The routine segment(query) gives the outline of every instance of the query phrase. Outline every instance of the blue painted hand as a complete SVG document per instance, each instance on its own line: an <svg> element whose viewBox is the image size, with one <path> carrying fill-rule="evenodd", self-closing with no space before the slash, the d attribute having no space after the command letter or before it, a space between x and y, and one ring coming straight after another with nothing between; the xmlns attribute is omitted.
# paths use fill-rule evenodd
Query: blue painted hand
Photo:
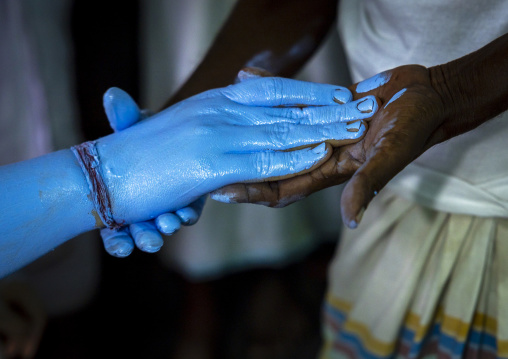
<svg viewBox="0 0 508 359"><path fill-rule="evenodd" d="M117 257L126 257L131 254L135 246L142 251L150 253L156 252L160 249L164 242L161 233L165 235L171 235L177 232L181 227L181 225L193 225L198 221L206 200L206 196L202 196L190 205L174 212L162 214L154 220L136 223L117 229L113 229L105 228L100 231L103 241L105 250L111 255ZM111 127L116 133L130 127L149 115L148 111L141 111L133 99L124 91L118 88L111 88L104 94L103 101L104 107Z"/></svg>
<svg viewBox="0 0 508 359"><path fill-rule="evenodd" d="M213 190L231 183L261 181L289 176L310 171L328 158L331 153L329 146L323 143L345 144L355 142L362 138L366 129L362 119L368 119L377 109L377 103L373 97L351 102L351 93L346 89L331 85L313 84L294 80L277 78L261 78L219 89L211 90L183 101L118 133L100 139L93 143L93 158L97 160L96 167L101 176L109 198L111 218L118 224L127 224L149 220L169 211L174 211L184 207Z"/></svg>

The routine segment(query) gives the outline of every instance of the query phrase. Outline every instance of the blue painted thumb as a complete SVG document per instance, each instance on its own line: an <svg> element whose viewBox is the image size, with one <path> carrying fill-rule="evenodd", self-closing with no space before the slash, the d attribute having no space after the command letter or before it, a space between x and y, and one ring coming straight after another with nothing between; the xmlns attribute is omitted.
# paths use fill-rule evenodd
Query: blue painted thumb
<svg viewBox="0 0 508 359"><path fill-rule="evenodd" d="M141 119L141 113L139 108L131 96L124 91L116 87L112 87L106 91L103 97L103 105L111 127L116 132L121 131L133 125Z"/></svg>

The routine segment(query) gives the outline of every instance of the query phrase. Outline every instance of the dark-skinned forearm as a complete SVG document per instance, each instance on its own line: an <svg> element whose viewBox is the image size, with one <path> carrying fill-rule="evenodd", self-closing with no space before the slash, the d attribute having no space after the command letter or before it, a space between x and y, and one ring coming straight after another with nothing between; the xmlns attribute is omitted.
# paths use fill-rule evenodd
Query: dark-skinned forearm
<svg viewBox="0 0 508 359"><path fill-rule="evenodd" d="M239 70L261 54L264 59L263 63L267 70L278 76L292 77L312 55L320 44L335 20L337 0L240 0L235 6L203 60L189 79L169 100L164 106L165 107L208 89L226 86L233 82Z"/></svg>
<svg viewBox="0 0 508 359"><path fill-rule="evenodd" d="M443 100L444 105L448 112L448 116L445 122L436 135L437 143L470 130L508 109L508 34L505 34L482 48L461 58L446 64L429 68L432 84Z"/></svg>

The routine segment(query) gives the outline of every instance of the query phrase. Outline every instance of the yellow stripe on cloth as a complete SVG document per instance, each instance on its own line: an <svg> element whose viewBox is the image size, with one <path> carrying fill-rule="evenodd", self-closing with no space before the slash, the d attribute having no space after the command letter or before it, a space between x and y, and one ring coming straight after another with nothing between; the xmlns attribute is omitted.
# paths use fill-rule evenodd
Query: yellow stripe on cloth
<svg viewBox="0 0 508 359"><path fill-rule="evenodd" d="M497 333L497 321L495 318L487 316L486 314L480 313L476 313L474 316L472 326L476 331L481 332L485 332L491 335L495 336Z"/></svg>
<svg viewBox="0 0 508 359"><path fill-rule="evenodd" d="M444 315L443 308L439 308L432 324L441 323L441 330L450 336L460 341L464 341L468 334L470 324L448 315ZM489 334L495 336L497 331L497 320L482 313L475 313L471 327L480 332L484 332ZM431 325L425 325L421 324L420 316L412 312L407 315L404 325L415 333L414 342L421 342L428 331Z"/></svg>
<svg viewBox="0 0 508 359"><path fill-rule="evenodd" d="M393 351L395 346L395 342L386 343L374 337L367 326L363 323L346 319L343 328L343 330L352 334L355 335L362 344L364 348L373 354L384 357L390 355ZM327 297L327 302L335 309L343 313L347 318L352 306L350 303L341 299L328 294Z"/></svg>
<svg viewBox="0 0 508 359"><path fill-rule="evenodd" d="M445 314L442 308L439 308L431 325L425 325L421 324L419 315L411 312L407 314L404 326L415 333L414 339L414 343L422 342L423 339L428 332L431 326L440 323L442 332L459 342L465 342L471 328L478 332L484 332L492 336L496 337L497 329L497 320L483 313L475 313L472 324ZM353 307L351 303L328 294L326 300L328 304L336 310L342 313L346 318L343 328L344 331L354 335L362 344L364 348L373 354L381 357L392 355L395 347L396 341L388 342L381 341L373 335L366 324L349 319L349 314ZM501 357L508 357L508 340L497 340L497 355ZM325 344L328 348L331 343Z"/></svg>

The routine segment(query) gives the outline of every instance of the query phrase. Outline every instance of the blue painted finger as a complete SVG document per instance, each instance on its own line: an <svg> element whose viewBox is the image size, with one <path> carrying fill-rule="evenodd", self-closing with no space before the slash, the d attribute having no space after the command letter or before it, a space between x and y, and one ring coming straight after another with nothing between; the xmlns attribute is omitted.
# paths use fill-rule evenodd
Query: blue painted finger
<svg viewBox="0 0 508 359"><path fill-rule="evenodd" d="M338 103L343 104L352 101L352 93L346 88L339 86L306 82L290 79L274 77L262 77L226 87L221 91L224 95L233 101L241 104L255 106L287 106L310 105L316 106L321 105L333 105Z"/></svg>
<svg viewBox="0 0 508 359"><path fill-rule="evenodd" d="M175 212L175 213L180 219L183 225L192 225L196 223L199 219L202 213L205 203L206 203L207 195L204 195L197 200L190 204L189 206Z"/></svg>
<svg viewBox="0 0 508 359"><path fill-rule="evenodd" d="M359 93L363 93L371 91L376 89L388 83L391 77L391 73L389 72L382 72L362 81L362 82L358 83L356 88L356 92Z"/></svg>
<svg viewBox="0 0 508 359"><path fill-rule="evenodd" d="M240 126L264 125L273 124L284 122L296 124L305 124L310 125L340 122L348 122L357 120L368 119L374 115L378 108L378 104L374 96L367 96L367 97L342 105L299 107L249 107L238 104L231 104L226 107L216 110L223 113L223 118L233 121Z"/></svg>
<svg viewBox="0 0 508 359"><path fill-rule="evenodd" d="M329 106L307 107L302 108L294 107L280 108L264 107L260 107L258 111L247 111L243 105L234 110L237 114L245 112L238 122L239 125L252 125L273 124L283 122L297 124L312 125L342 122L349 122L359 120L367 120L375 114L378 109L378 104L374 96L369 96L343 105Z"/></svg>
<svg viewBox="0 0 508 359"><path fill-rule="evenodd" d="M156 226L158 230L162 233L166 235L171 235L177 232L181 227L181 220L176 214L172 213L166 213L157 217L155 221Z"/></svg>
<svg viewBox="0 0 508 359"><path fill-rule="evenodd" d="M155 225L151 220L146 222L142 222L129 225L130 232L135 243L137 248L145 252L152 253L159 251L163 244L163 238L157 230Z"/></svg>
<svg viewBox="0 0 508 359"><path fill-rule="evenodd" d="M133 100L131 96L124 91L116 87L112 87L106 91L103 97L103 104L111 127L115 132L124 130L137 122L141 119L141 112L135 101Z"/></svg>
<svg viewBox="0 0 508 359"><path fill-rule="evenodd" d="M186 207L178 210L175 213L179 218L182 224L185 225L191 225L195 224L198 220L200 215L194 208L190 207Z"/></svg>
<svg viewBox="0 0 508 359"><path fill-rule="evenodd" d="M277 151L310 146L324 142L328 142L336 144L343 142L343 144L350 143L363 137L366 128L361 119L349 122L341 122L329 123L321 125L298 125L290 123L279 123L271 125L263 125L250 127L248 131L244 130L242 132L242 127L234 128L229 128L224 130L231 139L228 147L230 151L243 152L257 152L265 150L270 150Z"/></svg>
<svg viewBox="0 0 508 359"><path fill-rule="evenodd" d="M116 230L106 228L101 230L100 234L103 240L104 246L106 252L115 257L121 258L126 257L131 254L134 248L134 243L129 233L126 227Z"/></svg>
<svg viewBox="0 0 508 359"><path fill-rule="evenodd" d="M331 149L323 143L315 147L286 152L262 152L246 154L232 154L228 156L227 163L228 168L238 168L241 173L240 177L237 172L232 174L241 181L259 181L271 178L282 177L293 174L306 172L329 157Z"/></svg>

